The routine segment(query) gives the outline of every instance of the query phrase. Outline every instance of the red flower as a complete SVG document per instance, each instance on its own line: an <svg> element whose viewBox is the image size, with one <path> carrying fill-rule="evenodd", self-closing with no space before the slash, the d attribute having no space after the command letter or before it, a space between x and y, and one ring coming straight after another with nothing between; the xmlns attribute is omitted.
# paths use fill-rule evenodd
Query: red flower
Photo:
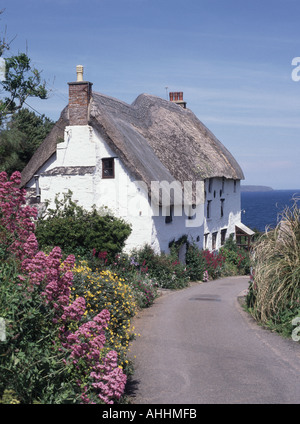
<svg viewBox="0 0 300 424"><path fill-rule="evenodd" d="M107 255L107 251L103 251L105 252L99 252L98 257L98 258L102 259L106 259Z"/></svg>

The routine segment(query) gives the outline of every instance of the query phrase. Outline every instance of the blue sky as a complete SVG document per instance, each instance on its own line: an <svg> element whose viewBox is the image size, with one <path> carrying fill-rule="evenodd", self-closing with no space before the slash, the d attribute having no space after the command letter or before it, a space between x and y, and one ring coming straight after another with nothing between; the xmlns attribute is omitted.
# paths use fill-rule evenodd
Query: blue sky
<svg viewBox="0 0 300 424"><path fill-rule="evenodd" d="M68 103L68 82L76 79L76 64L84 65L84 77L93 83L93 90L109 95L131 104L140 93L147 93L166 98L167 91L183 91L186 104L206 126L211 130L236 158L243 170L246 178L244 184L268 185L276 189L300 189L300 82L292 81L292 59L300 56L300 38L299 34L300 0L55 0L7 0L1 2L0 9L5 9L5 13L1 16L0 27L2 35L6 27L6 39L12 41L10 54L27 49L34 65L40 69L50 91L49 99L43 101L29 100L29 105L56 121L63 107Z"/></svg>

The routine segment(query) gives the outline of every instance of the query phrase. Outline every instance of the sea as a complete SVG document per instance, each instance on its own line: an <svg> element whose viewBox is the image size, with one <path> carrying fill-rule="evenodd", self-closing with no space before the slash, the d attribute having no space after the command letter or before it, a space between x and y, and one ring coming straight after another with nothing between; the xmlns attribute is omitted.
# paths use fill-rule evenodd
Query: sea
<svg viewBox="0 0 300 424"><path fill-rule="evenodd" d="M242 211L241 216L241 222L253 230L257 230L263 232L267 229L275 228L275 227L280 220L280 215L286 207L292 207L294 203L293 198L298 198L298 207L300 207L300 189L298 190L279 190L250 192L241 192L241 207Z"/></svg>

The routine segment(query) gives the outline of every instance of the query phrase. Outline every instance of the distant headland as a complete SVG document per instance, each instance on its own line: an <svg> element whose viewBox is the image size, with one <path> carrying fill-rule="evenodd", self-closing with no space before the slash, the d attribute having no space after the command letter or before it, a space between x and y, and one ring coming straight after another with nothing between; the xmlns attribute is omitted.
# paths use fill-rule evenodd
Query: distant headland
<svg viewBox="0 0 300 424"><path fill-rule="evenodd" d="M273 188L267 186L253 185L241 185L241 192L264 192L273 191Z"/></svg>

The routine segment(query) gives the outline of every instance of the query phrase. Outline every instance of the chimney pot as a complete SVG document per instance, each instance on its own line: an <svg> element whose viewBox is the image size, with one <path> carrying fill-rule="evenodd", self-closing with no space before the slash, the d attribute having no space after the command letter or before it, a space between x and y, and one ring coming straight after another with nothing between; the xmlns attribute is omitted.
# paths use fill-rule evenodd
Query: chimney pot
<svg viewBox="0 0 300 424"><path fill-rule="evenodd" d="M186 103L187 102L183 101L183 92L171 92L169 93L170 101L175 103L183 107L184 108L186 108Z"/></svg>
<svg viewBox="0 0 300 424"><path fill-rule="evenodd" d="M88 116L88 112L90 100L92 96L92 83L87 81L83 81L83 65L76 65L77 81L68 83L69 85L69 125L87 125L89 117Z"/></svg>
<svg viewBox="0 0 300 424"><path fill-rule="evenodd" d="M78 82L83 81L83 66L81 65L77 65L76 68L77 76L77 80Z"/></svg>

